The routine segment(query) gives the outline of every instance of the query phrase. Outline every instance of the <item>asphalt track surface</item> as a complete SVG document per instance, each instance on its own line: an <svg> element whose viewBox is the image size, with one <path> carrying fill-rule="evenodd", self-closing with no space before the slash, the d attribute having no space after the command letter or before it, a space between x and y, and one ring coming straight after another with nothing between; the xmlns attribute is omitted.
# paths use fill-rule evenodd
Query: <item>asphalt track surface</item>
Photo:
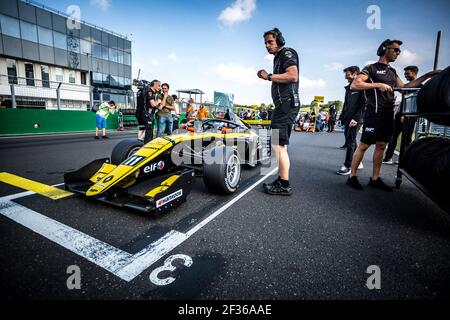
<svg viewBox="0 0 450 320"><path fill-rule="evenodd" d="M258 168L245 171L239 192L232 196L209 195L200 177L196 182L187 202L164 216L150 216L73 196L55 201L37 194L20 197L14 202L130 254L134 254L173 230L186 233L221 208L222 212L131 280L125 281L103 268L5 216L0 214L0 233L1 299L186 299L229 300L266 299L270 300L349 299L449 299L450 292L450 217L406 180L399 189L391 193L366 188L362 191L351 190L345 183L346 178L334 174L344 160L344 151L338 148L343 142L342 132L324 133L293 133L290 146L292 197L269 196L262 192L262 182L254 186L262 177ZM111 133L110 140L94 140L92 134L7 138L0 138L0 172L6 172L50 185L62 184L64 172L76 169L96 158L107 157L115 144L125 137L134 137L135 133ZM192 265L185 267L179 259L174 261L175 270L158 273L158 279L172 277L176 280L166 285L155 284L149 277L169 257L179 254L192 258ZM67 266L78 265L81 271L81 289L69 290L66 284L68 277ZM373 265L379 266L381 273L381 289L370 290L365 286L368 278L367 268ZM365 167L360 173L360 180L364 185L369 181L372 165L370 148L363 162ZM25 191L0 182L0 198ZM382 178L393 185L396 167L383 165ZM247 189L247 194L228 207L224 206Z"/></svg>

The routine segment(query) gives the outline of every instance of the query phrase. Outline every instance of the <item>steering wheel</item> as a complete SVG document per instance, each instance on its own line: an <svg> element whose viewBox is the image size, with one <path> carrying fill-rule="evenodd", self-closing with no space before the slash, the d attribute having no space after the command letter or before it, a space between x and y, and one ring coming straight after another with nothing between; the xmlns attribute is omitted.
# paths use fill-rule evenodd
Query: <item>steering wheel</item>
<svg viewBox="0 0 450 320"><path fill-rule="evenodd" d="M220 123L223 124L221 128L224 127L231 129L234 129L240 126L232 121L223 119L210 119L202 123L202 129L203 131L207 130L211 128L215 128L214 124Z"/></svg>
<svg viewBox="0 0 450 320"><path fill-rule="evenodd" d="M214 129L214 125L212 121L207 121L203 123L202 124L202 131L205 131L211 129L211 128Z"/></svg>

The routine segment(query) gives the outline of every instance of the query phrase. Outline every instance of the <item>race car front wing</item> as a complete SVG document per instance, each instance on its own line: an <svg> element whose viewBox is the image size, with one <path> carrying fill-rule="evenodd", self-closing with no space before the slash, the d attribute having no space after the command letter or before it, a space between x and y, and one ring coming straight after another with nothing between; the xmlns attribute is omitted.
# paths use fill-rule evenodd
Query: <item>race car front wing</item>
<svg viewBox="0 0 450 320"><path fill-rule="evenodd" d="M92 199L120 207L129 208L148 213L162 213L176 207L185 201L192 188L195 169L180 168L169 173L152 179L139 181L131 187L125 188L113 188L104 193L94 197L87 197ZM86 192L96 183L94 177L102 174L102 169L108 166L109 158L95 160L76 171L66 173L64 176L65 188L73 192L86 196Z"/></svg>

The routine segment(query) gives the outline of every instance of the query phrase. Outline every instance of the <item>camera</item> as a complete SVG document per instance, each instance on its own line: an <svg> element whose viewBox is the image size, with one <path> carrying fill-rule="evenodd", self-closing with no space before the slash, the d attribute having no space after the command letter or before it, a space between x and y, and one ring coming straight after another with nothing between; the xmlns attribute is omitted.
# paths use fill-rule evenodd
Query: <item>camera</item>
<svg viewBox="0 0 450 320"><path fill-rule="evenodd" d="M150 82L146 80L143 80L133 79L133 85L137 87L139 89L141 89L145 87L150 85Z"/></svg>

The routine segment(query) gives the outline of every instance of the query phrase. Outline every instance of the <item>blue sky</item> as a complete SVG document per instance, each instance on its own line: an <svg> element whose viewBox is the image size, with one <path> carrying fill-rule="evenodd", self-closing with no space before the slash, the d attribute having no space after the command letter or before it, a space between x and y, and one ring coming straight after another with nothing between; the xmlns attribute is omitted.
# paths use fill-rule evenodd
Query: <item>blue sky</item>
<svg viewBox="0 0 450 320"><path fill-rule="evenodd" d="M309 104L315 95L325 96L325 100L343 100L345 82L342 68L353 64L362 67L369 62L377 59L376 48L386 38L399 39L404 42L399 60L393 64L403 79L403 67L410 64L418 65L422 73L431 70L433 64L436 32L442 29L439 69L450 65L450 4L447 0L409 1L403 0L377 1L279 0L213 0L155 1L85 0L79 1L51 0L40 3L64 12L69 5L78 5L81 10L81 19L127 36L132 40L133 53L132 57L133 78L141 68L141 78L151 80L156 78L171 85L171 90L190 88L199 88L206 92L206 100L212 101L214 91L234 93L236 103L243 104L271 103L270 83L256 78L256 71L263 68L271 72L272 64L264 47L262 35L266 30L276 27L282 30L288 46L297 50L300 56L300 95L303 104ZM367 19L372 15L366 11L370 5L376 5L380 8L381 29L371 29L367 28Z"/></svg>

